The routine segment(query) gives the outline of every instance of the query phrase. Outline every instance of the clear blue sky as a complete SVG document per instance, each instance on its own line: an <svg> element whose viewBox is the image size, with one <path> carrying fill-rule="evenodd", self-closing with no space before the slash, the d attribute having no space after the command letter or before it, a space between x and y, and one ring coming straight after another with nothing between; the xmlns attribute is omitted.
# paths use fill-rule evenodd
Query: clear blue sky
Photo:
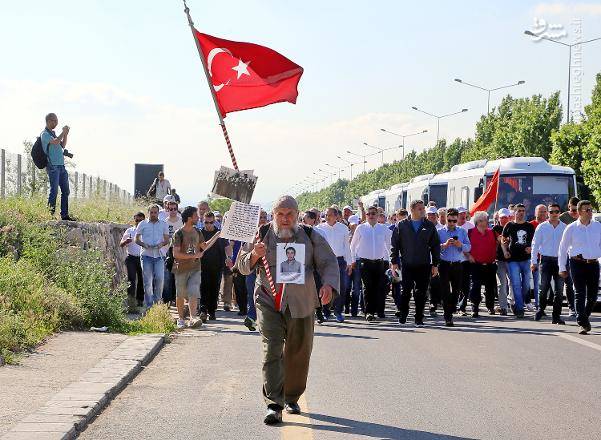
<svg viewBox="0 0 601 440"><path fill-rule="evenodd" d="M569 36L563 41L572 41L571 18L582 18L584 39L601 36L601 3L505 1L488 2L308 1L214 1L188 0L197 29L223 38L261 43L279 51L305 68L297 105L280 104L261 109L230 114L226 120L242 169L254 168L259 177L255 200L269 203L283 190L348 149L361 153L363 141L388 148L399 141L377 130L381 127L404 133L426 129L430 132L407 145L420 150L434 144L435 121L410 109L414 105L435 113L447 113L466 106L470 112L441 122L441 137L473 136L474 124L486 109L486 94L453 82L456 76L491 88L523 79L527 84L510 90L514 96L547 95L558 89L565 95L567 79L567 49L548 42L535 43L523 34L536 17L565 26ZM188 202L202 198L210 188L213 172L220 165L230 165L209 92L180 1L101 1L27 1L0 4L0 38L3 44L0 78L0 146L16 153L22 140L34 137L40 131L44 113L55 110L62 121L72 126L71 150L76 153L78 169L100 174L131 190L134 162L165 162L166 174ZM587 104L596 72L601 72L601 42L583 46L583 100ZM399 156L397 152L387 152L386 161ZM491 102L495 105L503 94L494 94Z"/></svg>

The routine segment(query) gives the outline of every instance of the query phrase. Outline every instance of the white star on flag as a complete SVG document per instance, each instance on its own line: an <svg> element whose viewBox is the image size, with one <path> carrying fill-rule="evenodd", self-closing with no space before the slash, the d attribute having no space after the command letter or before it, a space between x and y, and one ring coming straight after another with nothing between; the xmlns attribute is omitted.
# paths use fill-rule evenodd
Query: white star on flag
<svg viewBox="0 0 601 440"><path fill-rule="evenodd" d="M238 78L239 80L242 75L249 75L250 77L250 73L248 71L248 66L251 62L244 63L240 58L237 66L231 68L237 72L237 80Z"/></svg>

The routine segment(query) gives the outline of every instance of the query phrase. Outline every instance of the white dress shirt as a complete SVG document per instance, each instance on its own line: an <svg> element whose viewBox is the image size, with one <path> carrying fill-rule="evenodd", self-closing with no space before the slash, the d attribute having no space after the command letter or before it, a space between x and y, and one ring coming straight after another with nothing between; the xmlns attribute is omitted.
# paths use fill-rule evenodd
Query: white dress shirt
<svg viewBox="0 0 601 440"><path fill-rule="evenodd" d="M135 243L135 235L136 227L132 226L126 230L121 240L129 238L132 240L126 247L127 254L132 256L139 257L140 255L141 247Z"/></svg>
<svg viewBox="0 0 601 440"><path fill-rule="evenodd" d="M559 271L566 271L566 265L568 256L573 257L581 254L584 259L596 259L601 258L601 223L596 221L592 221L587 225L583 225L579 219L566 226L560 243L558 255Z"/></svg>
<svg viewBox="0 0 601 440"><path fill-rule="evenodd" d="M390 255L391 240L392 232L383 224L376 223L373 227L367 221L357 226L353 235L350 246L353 259L355 261L360 258L375 260L379 259L388 260Z"/></svg>
<svg viewBox="0 0 601 440"><path fill-rule="evenodd" d="M559 221L558 226L553 226L548 220L539 224L535 231L531 247L531 264L538 264L538 256L557 257L562 236L566 226L563 222Z"/></svg>
<svg viewBox="0 0 601 440"><path fill-rule="evenodd" d="M169 235L169 230L166 222L158 220L155 222L151 222L148 218L138 224L136 231L136 235L141 235L142 242L147 245L155 246L163 242L164 238ZM147 256L155 258L164 256L159 248L153 248L151 249L141 248L141 256Z"/></svg>
<svg viewBox="0 0 601 440"><path fill-rule="evenodd" d="M332 226L327 223L321 223L313 228L320 233L326 240L330 246L336 257L343 257L348 265L352 264L350 245L350 232L348 227L341 223L337 222Z"/></svg>
<svg viewBox="0 0 601 440"><path fill-rule="evenodd" d="M474 223L468 220L466 220L464 224L460 225L457 226L459 226L466 230L466 232L475 227Z"/></svg>

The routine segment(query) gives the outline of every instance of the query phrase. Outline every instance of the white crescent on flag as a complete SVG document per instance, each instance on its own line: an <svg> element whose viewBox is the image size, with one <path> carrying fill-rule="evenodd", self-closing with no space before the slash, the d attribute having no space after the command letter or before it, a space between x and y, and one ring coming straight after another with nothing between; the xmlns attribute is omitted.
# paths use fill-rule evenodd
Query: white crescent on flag
<svg viewBox="0 0 601 440"><path fill-rule="evenodd" d="M213 58L220 53L226 53L232 56L231 52L227 49L223 48L213 48L209 53L207 57L207 68L210 76L213 76L212 72L212 68ZM219 92L222 88L230 83L229 78L226 83L222 83L218 85L213 86L216 92Z"/></svg>

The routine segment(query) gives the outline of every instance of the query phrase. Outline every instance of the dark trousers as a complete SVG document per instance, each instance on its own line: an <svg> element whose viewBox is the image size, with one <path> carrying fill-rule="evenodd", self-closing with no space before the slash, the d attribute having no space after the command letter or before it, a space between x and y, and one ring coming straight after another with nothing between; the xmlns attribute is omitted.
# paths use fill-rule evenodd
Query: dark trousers
<svg viewBox="0 0 601 440"><path fill-rule="evenodd" d="M376 315L382 308L381 304L385 302L385 287L384 273L386 269L386 262L383 260L376 260L360 259L359 262L361 276L364 286L364 292L365 314L369 314Z"/></svg>
<svg viewBox="0 0 601 440"><path fill-rule="evenodd" d="M415 301L415 321L418 322L423 320L428 285L430 280L431 268L430 264L424 265L418 265L412 266L404 263L401 265L402 279L401 306L401 313L405 318L409 312L409 304L412 293Z"/></svg>
<svg viewBox="0 0 601 440"><path fill-rule="evenodd" d="M392 297L396 307L397 311L400 311L401 299L401 288L402 284L400 282L398 283L392 283Z"/></svg>
<svg viewBox="0 0 601 440"><path fill-rule="evenodd" d="M568 273L568 277L564 281L567 301L568 305L571 310L575 310L574 297L575 297L574 288L573 282L570 273L570 259L568 258L566 266L566 269Z"/></svg>
<svg viewBox="0 0 601 440"><path fill-rule="evenodd" d="M141 261L139 257L128 255L125 261L129 285L127 290L129 298L133 298L135 297L138 302L142 302L144 299L144 289L142 272Z"/></svg>
<svg viewBox="0 0 601 440"><path fill-rule="evenodd" d="M344 310L345 305L347 296L346 281L346 270L347 264L344 257L337 257L339 269L340 287L340 291L338 295L333 302L334 313L338 314L342 314ZM324 316L329 317L331 314L331 309L329 304L322 306L323 310Z"/></svg>
<svg viewBox="0 0 601 440"><path fill-rule="evenodd" d="M430 304L430 310L436 310L437 306L441 303L441 288L440 277L432 277L430 280L429 290Z"/></svg>
<svg viewBox="0 0 601 440"><path fill-rule="evenodd" d="M233 271L232 277L233 279L233 285L235 298L240 312L245 315L247 314L248 310L247 304L247 300L246 277L237 271Z"/></svg>
<svg viewBox="0 0 601 440"><path fill-rule="evenodd" d="M201 286L200 311L214 316L217 308L220 285L222 274L222 268L215 268L208 265L203 265L201 272Z"/></svg>
<svg viewBox="0 0 601 440"><path fill-rule="evenodd" d="M440 288L442 296L442 301L445 320L451 320L457 306L457 300L462 289L463 273L463 266L461 262L450 263L452 262L441 261L439 267Z"/></svg>
<svg viewBox="0 0 601 440"><path fill-rule="evenodd" d="M485 288L485 305L488 310L494 310L494 305L497 287L496 278L497 265L495 263L489 264L472 263L470 267L471 271L472 285L471 290L470 299L474 307L477 309L481 301L481 288L483 284Z"/></svg>
<svg viewBox="0 0 601 440"><path fill-rule="evenodd" d="M582 326L586 326L590 325L589 317L594 309L596 303L598 292L600 271L598 261L589 263L572 259L570 261L570 271L574 286L575 293L574 302L576 313L576 319L578 324Z"/></svg>
<svg viewBox="0 0 601 440"><path fill-rule="evenodd" d="M462 269L462 275L461 290L459 294L459 309L464 312L465 312L471 288L471 263L468 261L464 261L461 263Z"/></svg>
<svg viewBox="0 0 601 440"><path fill-rule="evenodd" d="M553 302L552 300L553 310L552 317L554 321L559 320L562 310L563 294L564 280L559 275L558 258L556 257L542 256L540 264L540 283L538 295L539 309L540 310L544 311L548 302L549 294L553 281Z"/></svg>

